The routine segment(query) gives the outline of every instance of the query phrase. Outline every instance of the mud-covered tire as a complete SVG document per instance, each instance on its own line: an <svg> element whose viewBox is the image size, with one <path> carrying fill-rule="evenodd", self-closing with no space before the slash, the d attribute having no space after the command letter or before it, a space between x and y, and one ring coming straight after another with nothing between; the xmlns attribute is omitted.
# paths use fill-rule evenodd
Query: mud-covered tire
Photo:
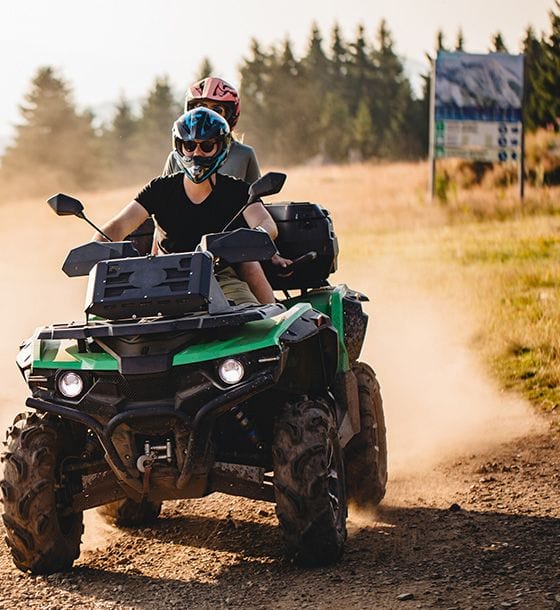
<svg viewBox="0 0 560 610"><path fill-rule="evenodd" d="M116 501L100 507L98 509L99 514L109 523L118 527L135 528L146 526L154 522L158 517L161 511L162 506L162 502L154 502L147 500L136 502L129 498Z"/></svg>
<svg viewBox="0 0 560 610"><path fill-rule="evenodd" d="M304 399L286 404L277 420L274 428L273 459L276 512L289 550L299 565L307 566L319 566L334 563L341 557L346 537L346 526L347 508L343 459L334 415L326 402L320 399Z"/></svg>
<svg viewBox="0 0 560 610"><path fill-rule="evenodd" d="M32 414L19 414L7 434L6 448L2 455L4 470L3 478L0 483L4 507L3 521L6 529L6 542L10 549L14 563L20 570L40 574L45 574L68 570L80 553L81 538L83 531L83 512L63 514L68 502L64 487L68 482L61 481L60 468L63 460L72 454L77 438L62 420L52 416Z"/></svg>
<svg viewBox="0 0 560 610"><path fill-rule="evenodd" d="M386 431L380 387L374 371L366 364L358 362L353 366L353 371L356 376L358 384L360 416L360 432L349 441L344 450L344 457L346 472L346 482L349 501L361 507L375 506L383 499L386 490L387 476L387 452Z"/></svg>

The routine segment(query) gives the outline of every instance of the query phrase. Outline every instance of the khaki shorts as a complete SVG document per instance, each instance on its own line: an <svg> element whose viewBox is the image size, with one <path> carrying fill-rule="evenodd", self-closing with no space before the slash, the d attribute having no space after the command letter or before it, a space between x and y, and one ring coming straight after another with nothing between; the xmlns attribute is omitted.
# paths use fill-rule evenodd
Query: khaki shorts
<svg viewBox="0 0 560 610"><path fill-rule="evenodd" d="M260 303L250 289L246 282L242 281L231 266L216 272L216 278L227 300L233 301L235 305L260 305Z"/></svg>

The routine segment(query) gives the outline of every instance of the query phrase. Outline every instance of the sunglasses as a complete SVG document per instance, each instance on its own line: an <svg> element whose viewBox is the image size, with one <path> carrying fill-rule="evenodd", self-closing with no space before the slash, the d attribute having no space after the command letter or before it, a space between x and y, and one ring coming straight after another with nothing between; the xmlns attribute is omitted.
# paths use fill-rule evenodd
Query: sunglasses
<svg viewBox="0 0 560 610"><path fill-rule="evenodd" d="M218 144L214 141L205 140L207 141L183 141L182 144L183 150L188 153L192 153L196 151L197 148L200 148L202 152L207 153L211 153Z"/></svg>
<svg viewBox="0 0 560 610"><path fill-rule="evenodd" d="M222 116L222 117L226 117L227 113L227 108L223 105L218 103L208 102L201 102L196 104L196 107L204 107L212 110L216 112Z"/></svg>

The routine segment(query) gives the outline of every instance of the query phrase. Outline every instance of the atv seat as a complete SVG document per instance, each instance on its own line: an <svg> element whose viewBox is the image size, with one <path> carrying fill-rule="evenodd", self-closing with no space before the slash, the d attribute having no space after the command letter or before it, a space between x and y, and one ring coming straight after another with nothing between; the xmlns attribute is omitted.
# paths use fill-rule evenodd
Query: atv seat
<svg viewBox="0 0 560 610"><path fill-rule="evenodd" d="M268 279L274 290L283 290L317 288L328 284L327 279L337 268L338 244L331 219L327 210L318 204L306 202L288 202L284 203L265 205L278 227L278 236L275 243L281 255L293 260L311 251L316 251L316 259L298 264L289 276L281 278L282 269L267 262L262 264Z"/></svg>

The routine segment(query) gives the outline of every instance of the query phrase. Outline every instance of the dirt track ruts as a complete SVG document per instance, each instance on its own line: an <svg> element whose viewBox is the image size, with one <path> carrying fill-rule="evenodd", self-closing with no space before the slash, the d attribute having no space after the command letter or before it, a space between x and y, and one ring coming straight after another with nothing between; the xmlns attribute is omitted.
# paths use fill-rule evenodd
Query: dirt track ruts
<svg viewBox="0 0 560 610"><path fill-rule="evenodd" d="M106 608L368 608L560 608L560 461L557 441L545 434L510 443L485 454L468 456L431 470L432 482L447 480L446 487L455 492L430 498L411 497L407 503L393 503L390 494L376 514L351 514L346 552L340 564L329 568L303 571L285 559L272 505L218 495L202 500L166 503L163 516L154 527L138 531L104 531L97 550L91 540L73 572L42 577L23 575L13 568L4 545L0 547L0 608L39 608L43 609Z"/></svg>

